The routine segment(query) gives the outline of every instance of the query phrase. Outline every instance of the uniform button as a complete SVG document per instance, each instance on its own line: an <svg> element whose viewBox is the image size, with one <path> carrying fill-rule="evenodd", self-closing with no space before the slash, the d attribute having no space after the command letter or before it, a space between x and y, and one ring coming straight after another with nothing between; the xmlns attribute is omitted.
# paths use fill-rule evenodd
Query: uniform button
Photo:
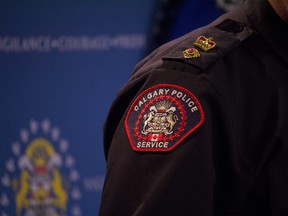
<svg viewBox="0 0 288 216"><path fill-rule="evenodd" d="M240 23L232 20L230 19L228 19L224 21L218 25L216 26L220 29L227 32L237 34L235 33L239 33L243 31L246 25L244 23Z"/></svg>
<svg viewBox="0 0 288 216"><path fill-rule="evenodd" d="M238 23L238 24L234 26L233 31L233 33L239 33L243 31L246 25L243 23Z"/></svg>

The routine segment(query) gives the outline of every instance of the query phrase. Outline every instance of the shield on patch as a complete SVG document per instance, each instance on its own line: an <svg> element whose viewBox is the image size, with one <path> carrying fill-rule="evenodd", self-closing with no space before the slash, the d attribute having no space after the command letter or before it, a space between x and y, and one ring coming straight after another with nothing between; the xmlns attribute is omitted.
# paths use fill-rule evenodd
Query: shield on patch
<svg viewBox="0 0 288 216"><path fill-rule="evenodd" d="M204 112L201 105L193 93L182 87L171 84L159 84L142 92L133 102L125 119L125 127L132 149L136 151L144 151L153 152L170 151L180 144L185 138L203 124L204 120Z"/></svg>

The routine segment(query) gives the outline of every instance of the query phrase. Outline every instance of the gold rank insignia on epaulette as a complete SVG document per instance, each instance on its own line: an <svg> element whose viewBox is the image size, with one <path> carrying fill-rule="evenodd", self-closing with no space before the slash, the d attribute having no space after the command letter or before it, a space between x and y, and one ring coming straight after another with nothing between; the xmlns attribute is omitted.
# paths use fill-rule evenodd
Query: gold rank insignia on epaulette
<svg viewBox="0 0 288 216"><path fill-rule="evenodd" d="M187 48L189 49L185 49L183 52L184 58L188 59L191 58L195 58L200 57L200 54L198 50L194 48Z"/></svg>
<svg viewBox="0 0 288 216"><path fill-rule="evenodd" d="M216 46L216 43L214 42L212 37L207 38L204 36L200 36L200 38L199 36L193 44L198 47L204 50L205 51L207 51L211 49Z"/></svg>
<svg viewBox="0 0 288 216"><path fill-rule="evenodd" d="M215 47L216 45L216 43L214 42L212 37L207 38L204 36L199 36L193 44L195 46L200 48L206 52L207 51ZM200 57L200 55L199 51L195 48L188 48L183 51L183 55L185 59L198 58Z"/></svg>

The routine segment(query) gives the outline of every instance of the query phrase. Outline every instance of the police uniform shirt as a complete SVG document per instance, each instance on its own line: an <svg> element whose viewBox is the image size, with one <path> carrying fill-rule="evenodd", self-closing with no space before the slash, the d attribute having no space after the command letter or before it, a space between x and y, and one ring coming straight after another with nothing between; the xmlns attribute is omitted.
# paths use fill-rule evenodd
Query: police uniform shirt
<svg viewBox="0 0 288 216"><path fill-rule="evenodd" d="M252 0L247 2L237 10L224 15L209 25L196 30L157 49L137 65L131 78L118 94L112 106L105 125L104 138L107 163L107 171L99 215L160 215L243 214L288 214L288 72L287 68L288 58L288 34L287 25L275 12L266 0Z"/></svg>

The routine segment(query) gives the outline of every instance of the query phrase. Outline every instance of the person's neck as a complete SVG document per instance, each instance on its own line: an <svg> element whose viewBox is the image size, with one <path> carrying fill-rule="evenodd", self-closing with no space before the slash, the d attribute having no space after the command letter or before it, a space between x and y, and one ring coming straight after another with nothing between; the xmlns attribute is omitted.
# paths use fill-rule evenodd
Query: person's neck
<svg viewBox="0 0 288 216"><path fill-rule="evenodd" d="M268 0L270 4L278 15L287 23L288 23L288 0Z"/></svg>

